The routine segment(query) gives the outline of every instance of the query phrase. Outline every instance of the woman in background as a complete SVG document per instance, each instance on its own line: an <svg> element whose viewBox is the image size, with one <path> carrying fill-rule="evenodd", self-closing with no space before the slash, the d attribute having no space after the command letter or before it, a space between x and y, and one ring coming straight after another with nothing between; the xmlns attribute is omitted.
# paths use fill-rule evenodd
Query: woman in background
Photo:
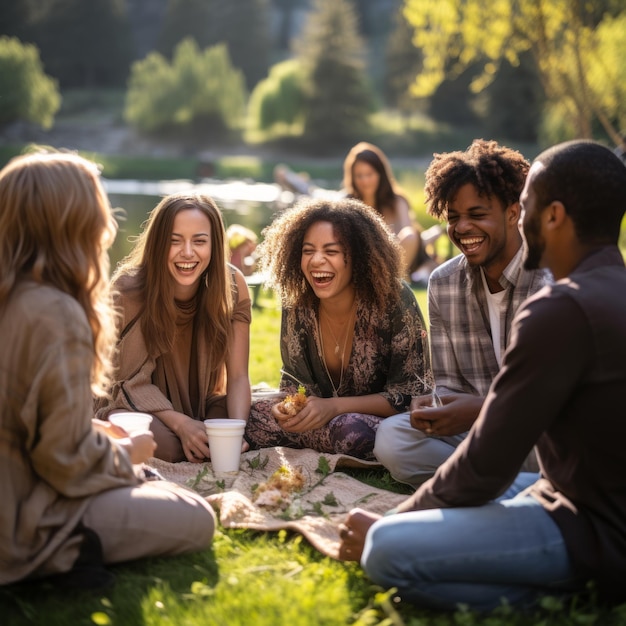
<svg viewBox="0 0 626 626"><path fill-rule="evenodd" d="M151 426L157 443L156 457L171 462L183 461L200 462L211 457L203 419L227 417L248 420L251 398L248 370L251 300L242 272L229 264L222 216L214 201L206 195L183 192L165 197L152 212L132 251L120 264L113 278L117 306L121 312L119 349L110 401L99 403L98 417L105 418L114 411L125 410L148 412L154 416Z"/></svg>
<svg viewBox="0 0 626 626"><path fill-rule="evenodd" d="M115 339L115 324L108 291L108 248L115 236L116 225L95 164L74 154L41 152L14 158L0 173L0 337L4 345L0 353L0 476L3 512L0 518L0 585L50 576L61 586L99 587L111 584L113 577L102 565L148 556L176 554L209 547L214 531L214 514L203 498L183 488L164 481L142 482L135 474L132 463L141 463L154 453L154 439L150 431L131 435L93 418L92 392L101 397L108 386L111 354Z"/></svg>
<svg viewBox="0 0 626 626"><path fill-rule="evenodd" d="M280 402L259 399L253 406L245 435L253 447L286 446L372 459L376 427L385 417L408 410L412 396L424 392L424 378L430 376L424 320L411 288L402 280L401 253L397 242L380 217L361 201L345 198L338 200L304 200L282 214L263 232L264 240L259 246L261 266L280 298L283 306L280 343L283 366L280 388L284 393L293 394L302 385L308 398L303 409L295 416L284 413Z"/></svg>
<svg viewBox="0 0 626 626"><path fill-rule="evenodd" d="M350 197L357 198L376 210L382 217L389 228L396 236L403 250L409 276L416 282L427 282L428 276L437 263L429 256L421 240L421 227L411 219L409 202L396 181L387 158L379 148L367 142L360 142L350 150L344 161L343 168L343 191Z"/></svg>

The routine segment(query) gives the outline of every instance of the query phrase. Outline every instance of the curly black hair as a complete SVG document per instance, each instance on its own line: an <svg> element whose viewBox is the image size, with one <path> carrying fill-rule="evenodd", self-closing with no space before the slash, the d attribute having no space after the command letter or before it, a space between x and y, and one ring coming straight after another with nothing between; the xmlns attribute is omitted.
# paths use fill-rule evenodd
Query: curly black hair
<svg viewBox="0 0 626 626"><path fill-rule="evenodd" d="M425 174L425 197L428 213L440 219L447 219L448 205L456 196L460 187L468 183L473 184L482 196L498 198L505 208L519 200L530 165L520 152L500 145L494 140L475 139L465 152L459 151L444 153L436 153Z"/></svg>
<svg viewBox="0 0 626 626"><path fill-rule="evenodd" d="M357 297L380 311L399 300L401 283L404 272L401 249L394 236L376 211L359 200L347 198L334 200L305 198L278 216L263 232L263 240L258 248L261 271L268 275L268 285L276 290L284 306L316 306L317 298L301 270L302 247L305 235L310 226L321 221L330 222L338 239L345 249L345 258L352 260L352 279Z"/></svg>

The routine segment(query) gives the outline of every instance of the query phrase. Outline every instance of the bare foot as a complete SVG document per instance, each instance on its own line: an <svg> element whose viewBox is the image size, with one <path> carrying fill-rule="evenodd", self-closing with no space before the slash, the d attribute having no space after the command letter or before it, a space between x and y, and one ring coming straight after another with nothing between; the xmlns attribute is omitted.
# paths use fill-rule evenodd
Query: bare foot
<svg viewBox="0 0 626 626"><path fill-rule="evenodd" d="M339 549L339 559L346 561L360 561L364 546L366 534L368 530L381 516L364 510L359 508L355 508L350 511L344 523L340 524L340 537L341 541Z"/></svg>

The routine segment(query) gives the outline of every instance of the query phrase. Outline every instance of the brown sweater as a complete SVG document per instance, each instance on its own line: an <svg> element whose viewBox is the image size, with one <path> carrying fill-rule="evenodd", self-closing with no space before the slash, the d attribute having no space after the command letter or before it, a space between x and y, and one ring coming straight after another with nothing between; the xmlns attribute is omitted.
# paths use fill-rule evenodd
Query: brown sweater
<svg viewBox="0 0 626 626"><path fill-rule="evenodd" d="M96 415L101 419L106 419L109 413L118 409L133 410L151 413L172 409L196 419L203 419L208 416L212 405L222 399L226 388L225 362L213 376L207 367L209 348L194 333L193 319L196 314L195 309L180 310L177 322L177 335L173 352L154 357L149 354L141 327L140 319L141 303L126 295L122 285L116 299L116 304L123 314L120 327L122 334L119 342L115 365L114 381L110 400L98 401ZM232 320L251 324L251 302L249 297L235 303Z"/></svg>

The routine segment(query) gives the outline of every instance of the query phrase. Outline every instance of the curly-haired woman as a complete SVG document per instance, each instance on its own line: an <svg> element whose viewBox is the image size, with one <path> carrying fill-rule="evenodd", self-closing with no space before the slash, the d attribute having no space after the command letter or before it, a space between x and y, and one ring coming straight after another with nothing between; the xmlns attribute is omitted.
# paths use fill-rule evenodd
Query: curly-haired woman
<svg viewBox="0 0 626 626"><path fill-rule="evenodd" d="M96 164L74 154L45 152L15 157L0 173L0 335L3 345L0 354L0 480L3 495L0 522L0 585L27 579L51 577L64 586L95 587L109 584L112 577L101 564L121 562L145 556L168 555L209 547L214 529L214 516L209 505L197 494L166 481L142 482L135 474L132 463L141 463L152 455L155 443L150 431L128 435L108 423L93 420L92 393L102 395L109 381L110 357L115 341L115 324L109 296L109 263L107 249L114 239L116 227Z"/></svg>
<svg viewBox="0 0 626 626"><path fill-rule="evenodd" d="M156 456L170 462L184 461L201 462L210 457L207 435L203 421L208 418L248 419L251 397L248 370L251 301L243 273L227 262L225 232L221 213L212 199L206 195L187 192L165 196L152 212L131 253L122 261L113 278L117 305L122 311L119 347L110 402L100 403L97 415L104 418L114 411L124 410L148 412L154 416L151 426L157 443Z"/></svg>
<svg viewBox="0 0 626 626"><path fill-rule="evenodd" d="M401 253L397 241L377 213L360 201L346 198L339 200L304 200L278 217L264 232L264 240L260 247L261 265L282 300L281 354L283 362L281 391L292 393L301 385L309 396L305 406L295 417L281 411L281 404L262 399L253 405L245 437L255 447L284 446L316 449L321 452L346 454L371 460L376 429L382 419L408 409L412 396L424 392L424 378L430 376L424 319L410 287L402 281Z"/></svg>

